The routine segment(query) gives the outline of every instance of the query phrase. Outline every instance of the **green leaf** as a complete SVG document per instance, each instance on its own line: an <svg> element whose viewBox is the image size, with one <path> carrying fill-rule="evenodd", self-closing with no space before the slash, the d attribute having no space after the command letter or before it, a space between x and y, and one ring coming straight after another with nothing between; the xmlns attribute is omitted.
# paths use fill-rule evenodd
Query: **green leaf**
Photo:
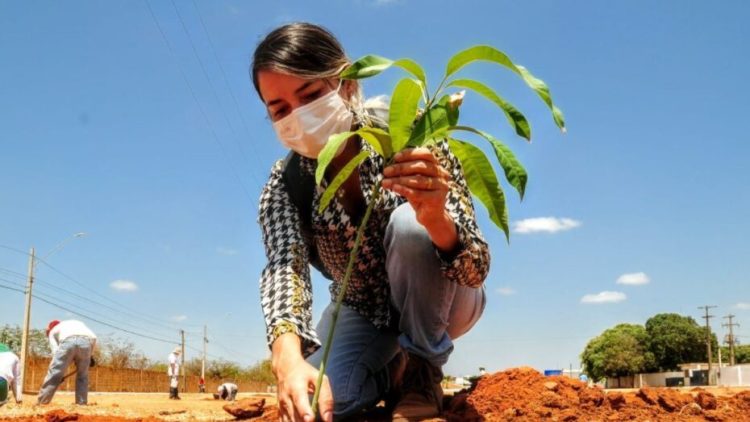
<svg viewBox="0 0 750 422"><path fill-rule="evenodd" d="M528 140L531 140L531 130L528 122L524 115L511 104L506 101L502 98L489 87L480 82L470 79L457 79L450 82L447 86L452 86L470 89L483 96L498 106L505 114L509 122L514 128L518 135Z"/></svg>
<svg viewBox="0 0 750 422"><path fill-rule="evenodd" d="M528 175L524 167L517 159L509 147L488 133L466 126L457 126L450 129L453 130L459 130L471 132L479 135L488 141L491 145L500 164L504 171L507 180L518 192L521 200L523 200L525 189L528 179Z"/></svg>
<svg viewBox="0 0 750 422"><path fill-rule="evenodd" d="M378 74L390 67L393 63L392 60L376 55L367 55L355 61L340 74L340 78L345 79L361 79L373 76Z"/></svg>
<svg viewBox="0 0 750 422"><path fill-rule="evenodd" d="M421 89L419 84L411 79L403 79L396 85L391 98L389 113L389 127L392 143L393 151L398 153L406 144L410 137L412 125L416 116L418 106L421 95Z"/></svg>
<svg viewBox="0 0 750 422"><path fill-rule="evenodd" d="M535 77L523 66L517 65L516 67L519 73L530 87L537 93L548 106L552 112L554 121L559 128L564 132L566 131L564 117L562 111L553 104L550 91L546 84L541 80Z"/></svg>
<svg viewBox="0 0 750 422"><path fill-rule="evenodd" d="M424 145L427 142L436 138L444 135L450 127L455 125L458 121L459 114L458 107L450 107L449 102L450 96L445 95L419 118L414 128L411 133L410 138L407 144L408 147L416 147Z"/></svg>
<svg viewBox="0 0 750 422"><path fill-rule="evenodd" d="M393 62L393 65L398 66L415 76L423 85L426 89L427 84L425 72L419 64L413 60L408 58L402 58Z"/></svg>
<svg viewBox="0 0 750 422"><path fill-rule="evenodd" d="M470 143L454 139L448 139L451 150L459 160L463 169L464 177L472 194L477 197L488 210L490 218L505 234L509 242L508 212L506 207L504 194L499 184L493 168L483 151Z"/></svg>
<svg viewBox="0 0 750 422"><path fill-rule="evenodd" d="M355 132L348 132L350 131L336 134L330 136L326 144L319 154L317 160L317 166L315 176L316 184L319 186L324 176L326 169L332 160L334 158L342 143L351 136L355 134Z"/></svg>
<svg viewBox="0 0 750 422"><path fill-rule="evenodd" d="M359 136L367 142L382 156L387 159L393 155L393 151L391 143L391 137L385 130L373 127L363 127L356 132Z"/></svg>
<svg viewBox="0 0 750 422"><path fill-rule="evenodd" d="M548 106L552 112L554 121L560 129L564 132L565 128L564 118L562 113L553 103L549 89L543 81L535 77L524 67L513 63L505 53L490 46L482 45L478 45L469 48L458 53L451 58L446 68L446 78L454 73L464 66L472 62L480 60L492 62L506 67L520 76L537 94Z"/></svg>
<svg viewBox="0 0 750 422"><path fill-rule="evenodd" d="M355 61L340 74L341 79L361 79L377 75L392 66L397 66L414 75L426 88L426 76L424 71L420 65L412 59L406 58L402 58L394 61L377 55L367 55Z"/></svg>
<svg viewBox="0 0 750 422"><path fill-rule="evenodd" d="M358 155L351 159L338 173L326 189L323 194L320 201L318 212L322 213L329 204L336 192L340 187L349 177L355 168L365 160L369 155L367 151L361 151Z"/></svg>

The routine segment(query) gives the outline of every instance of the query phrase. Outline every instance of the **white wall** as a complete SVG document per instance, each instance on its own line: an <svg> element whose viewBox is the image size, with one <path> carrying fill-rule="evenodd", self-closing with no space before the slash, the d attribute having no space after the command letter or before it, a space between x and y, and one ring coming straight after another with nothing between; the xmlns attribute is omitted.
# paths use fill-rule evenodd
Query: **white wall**
<svg viewBox="0 0 750 422"><path fill-rule="evenodd" d="M649 386L650 387L666 387L666 378L684 378L684 372L680 371L675 371L673 372L650 373L638 374L635 378L635 387L637 388Z"/></svg>
<svg viewBox="0 0 750 422"><path fill-rule="evenodd" d="M719 384L726 386L750 386L750 365L737 365L733 366L722 367L720 371L720 377Z"/></svg>

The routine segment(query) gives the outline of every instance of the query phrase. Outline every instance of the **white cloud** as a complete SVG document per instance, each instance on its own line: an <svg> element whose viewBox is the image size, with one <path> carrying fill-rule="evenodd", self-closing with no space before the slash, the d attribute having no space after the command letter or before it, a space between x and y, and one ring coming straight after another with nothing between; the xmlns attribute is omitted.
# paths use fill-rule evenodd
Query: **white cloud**
<svg viewBox="0 0 750 422"><path fill-rule="evenodd" d="M216 252L222 255L231 256L236 255L240 252L238 250L229 248L219 247Z"/></svg>
<svg viewBox="0 0 750 422"><path fill-rule="evenodd" d="M734 305L734 308L742 310L750 310L750 303L745 302L741 302Z"/></svg>
<svg viewBox="0 0 750 422"><path fill-rule="evenodd" d="M629 273L623 274L617 279L616 283L626 285L644 285L650 283L650 279L646 274L642 272L636 273Z"/></svg>
<svg viewBox="0 0 750 422"><path fill-rule="evenodd" d="M510 296L515 294L516 292L517 291L512 288L508 287L501 287L496 289L496 292L501 295L506 296Z"/></svg>
<svg viewBox="0 0 750 422"><path fill-rule="evenodd" d="M185 315L176 315L171 317L171 320L177 322L181 322L186 320L189 318Z"/></svg>
<svg viewBox="0 0 750 422"><path fill-rule="evenodd" d="M556 233L562 231L566 231L580 226L582 222L568 218L545 217L538 217L521 220L514 222L514 226L513 231L520 234L539 233L537 232Z"/></svg>
<svg viewBox="0 0 750 422"><path fill-rule="evenodd" d="M615 303L623 301L627 298L625 294L621 292L609 291L604 291L594 294L590 294L584 295L581 299L581 303L592 304L611 303Z"/></svg>
<svg viewBox="0 0 750 422"><path fill-rule="evenodd" d="M116 280L110 283L110 287L114 290L121 292L134 292L138 290L138 285L134 282L129 280L119 279L121 280Z"/></svg>

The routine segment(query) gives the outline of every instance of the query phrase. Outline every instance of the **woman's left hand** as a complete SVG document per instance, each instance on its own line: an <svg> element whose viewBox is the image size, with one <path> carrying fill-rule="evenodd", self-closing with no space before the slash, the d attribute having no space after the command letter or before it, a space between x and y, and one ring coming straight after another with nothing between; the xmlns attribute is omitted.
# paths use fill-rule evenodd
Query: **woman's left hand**
<svg viewBox="0 0 750 422"><path fill-rule="evenodd" d="M440 249L451 250L457 242L457 233L452 219L446 211L446 202L448 193L450 189L451 176L449 172L441 166L437 159L428 148L421 147L402 151L395 155L393 164L385 168L382 183L383 188L390 190L406 198L415 211L417 221L427 229L433 241Z"/></svg>

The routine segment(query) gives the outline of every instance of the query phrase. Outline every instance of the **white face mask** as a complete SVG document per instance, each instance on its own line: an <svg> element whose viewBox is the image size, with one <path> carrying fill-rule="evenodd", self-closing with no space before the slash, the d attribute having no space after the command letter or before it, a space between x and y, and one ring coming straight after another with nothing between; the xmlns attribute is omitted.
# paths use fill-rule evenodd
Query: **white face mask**
<svg viewBox="0 0 750 422"><path fill-rule="evenodd" d="M306 157L316 159L331 135L351 130L353 115L339 95L337 89L327 94L307 104L295 109L288 115L272 124L277 135L283 145Z"/></svg>

